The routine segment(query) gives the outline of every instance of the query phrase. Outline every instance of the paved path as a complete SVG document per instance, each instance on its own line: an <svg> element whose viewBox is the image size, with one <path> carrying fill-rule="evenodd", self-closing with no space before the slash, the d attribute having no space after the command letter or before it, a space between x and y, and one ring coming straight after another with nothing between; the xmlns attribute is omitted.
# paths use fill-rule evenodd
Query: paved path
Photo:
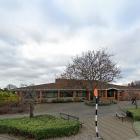
<svg viewBox="0 0 140 140"><path fill-rule="evenodd" d="M71 103L67 104L41 104L37 106L36 105L36 109L35 113L37 114L48 113L57 115L59 111L60 112L63 112L75 115L80 117L80 120L85 123L84 124L83 127L77 135L69 137L57 138L48 140L96 140L95 136L94 121L94 107L85 106L83 103ZM127 120L123 122L119 119L117 119L114 115L116 111L119 111L119 109L118 105L110 105L112 106L104 106L100 107L99 112L99 117L100 115L99 122L99 132L100 136L104 138L104 140L135 140L136 135L132 127L132 121L128 119ZM6 135L0 135L0 140L22 140L19 138L9 137ZM15 117L19 117L23 115L3 115L5 116L0 116L0 118ZM121 105L121 107L125 107L128 103L129 105L132 103L125 102L121 102L119 105ZM26 113L25 116L27 115Z"/></svg>
<svg viewBox="0 0 140 140"><path fill-rule="evenodd" d="M105 117L100 119L99 126L101 133L102 137L103 135L104 140L128 140L136 137L136 135L134 131L133 132L133 128L132 121L129 119L124 120L124 122L123 122L119 119L113 116L108 116L110 117Z"/></svg>
<svg viewBox="0 0 140 140"><path fill-rule="evenodd" d="M135 105L132 105L131 101L122 101L124 102L120 102L119 101L118 106L120 109L124 109L128 108L135 107ZM138 99L137 104L140 108L140 100L139 101Z"/></svg>
<svg viewBox="0 0 140 140"><path fill-rule="evenodd" d="M132 139L136 137L136 135L132 128L132 121L128 119L127 119L123 122L119 119L113 116L107 116L99 119L99 135L105 139L103 140L128 140ZM84 121L84 123L83 127L78 135L70 137L61 138L57 138L54 140L94 140L96 139L95 136L94 119L91 118ZM52 140L54 139L50 139L48 140Z"/></svg>
<svg viewBox="0 0 140 140"><path fill-rule="evenodd" d="M0 134L0 140L18 140L20 139L13 136L6 135L2 134Z"/></svg>

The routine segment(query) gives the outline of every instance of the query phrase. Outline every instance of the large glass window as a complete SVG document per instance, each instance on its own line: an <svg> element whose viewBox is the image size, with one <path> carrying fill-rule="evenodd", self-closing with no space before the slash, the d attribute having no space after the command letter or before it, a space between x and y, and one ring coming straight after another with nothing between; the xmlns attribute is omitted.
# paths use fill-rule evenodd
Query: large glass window
<svg viewBox="0 0 140 140"><path fill-rule="evenodd" d="M53 92L55 93L47 93L46 96L48 98L53 98L57 97L57 93Z"/></svg>
<svg viewBox="0 0 140 140"><path fill-rule="evenodd" d="M36 98L40 98L40 92L36 92L36 96L35 94Z"/></svg>
<svg viewBox="0 0 140 140"><path fill-rule="evenodd" d="M71 91L60 91L60 97L73 97L73 92Z"/></svg>
<svg viewBox="0 0 140 140"><path fill-rule="evenodd" d="M82 92L78 91L76 93L76 97L82 97Z"/></svg>
<svg viewBox="0 0 140 140"><path fill-rule="evenodd" d="M44 91L46 92L42 92L42 97L45 98L53 98L57 97L57 91Z"/></svg>
<svg viewBox="0 0 140 140"><path fill-rule="evenodd" d="M45 98L47 97L47 94L44 90L42 93L42 97Z"/></svg>
<svg viewBox="0 0 140 140"><path fill-rule="evenodd" d="M82 96L85 97L86 97L86 91L83 90L82 92Z"/></svg>
<svg viewBox="0 0 140 140"><path fill-rule="evenodd" d="M101 97L106 97L105 90L98 90L100 98Z"/></svg>
<svg viewBox="0 0 140 140"><path fill-rule="evenodd" d="M107 91L107 97L114 97L114 91L115 90L111 89Z"/></svg>

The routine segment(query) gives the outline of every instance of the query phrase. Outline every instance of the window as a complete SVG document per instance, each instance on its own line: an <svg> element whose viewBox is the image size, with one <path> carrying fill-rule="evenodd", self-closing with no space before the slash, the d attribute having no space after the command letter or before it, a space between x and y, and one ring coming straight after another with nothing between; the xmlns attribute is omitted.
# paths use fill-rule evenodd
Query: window
<svg viewBox="0 0 140 140"><path fill-rule="evenodd" d="M71 91L61 91L60 93L60 97L73 97L73 92Z"/></svg>
<svg viewBox="0 0 140 140"><path fill-rule="evenodd" d="M106 91L104 90L99 90L99 96L104 97L106 97L106 93L105 95Z"/></svg>
<svg viewBox="0 0 140 140"><path fill-rule="evenodd" d="M82 91L82 96L85 97L86 97L87 93L86 95L86 91Z"/></svg>
<svg viewBox="0 0 140 140"><path fill-rule="evenodd" d="M112 90L108 90L107 93L107 97L114 97L114 90L110 89Z"/></svg>
<svg viewBox="0 0 140 140"><path fill-rule="evenodd" d="M57 97L57 93L53 93L52 91L52 93L50 92L46 94L46 97L49 98L53 98Z"/></svg>
<svg viewBox="0 0 140 140"><path fill-rule="evenodd" d="M57 91L44 91L46 92L42 92L42 97L45 98L53 98L57 97Z"/></svg>
<svg viewBox="0 0 140 140"><path fill-rule="evenodd" d="M36 92L36 98L40 98L40 92Z"/></svg>
<svg viewBox="0 0 140 140"><path fill-rule="evenodd" d="M78 92L77 90L76 95L76 97L82 97L82 92Z"/></svg>

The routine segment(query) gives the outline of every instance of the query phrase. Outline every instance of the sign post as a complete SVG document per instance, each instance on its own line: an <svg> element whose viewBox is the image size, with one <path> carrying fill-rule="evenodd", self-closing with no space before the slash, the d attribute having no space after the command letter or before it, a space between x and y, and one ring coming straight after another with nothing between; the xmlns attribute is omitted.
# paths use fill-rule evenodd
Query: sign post
<svg viewBox="0 0 140 140"><path fill-rule="evenodd" d="M99 138L98 125L98 91L95 87L94 91L94 95L96 99L96 103L95 112L95 127L96 133L96 137Z"/></svg>

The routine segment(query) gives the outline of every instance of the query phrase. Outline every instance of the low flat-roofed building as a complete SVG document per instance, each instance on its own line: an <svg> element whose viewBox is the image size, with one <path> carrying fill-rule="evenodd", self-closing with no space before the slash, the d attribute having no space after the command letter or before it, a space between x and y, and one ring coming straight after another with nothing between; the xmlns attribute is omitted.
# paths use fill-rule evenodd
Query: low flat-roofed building
<svg viewBox="0 0 140 140"><path fill-rule="evenodd" d="M93 88L92 88L87 80L83 80L65 79L57 79L56 78L55 83L51 83L38 85L23 87L15 89L15 90L19 96L24 97L28 97L28 95L30 92L34 93L34 95L36 102L40 103L43 102L54 102L58 100L69 101L91 100L94 98L93 91L94 87L95 89L94 85L97 85L97 88L100 99L121 100L129 100L133 94L131 93L135 93L135 95L137 94L139 100L140 96L140 89L134 89L130 87L111 84L100 82L97 83L97 81L93 82Z"/></svg>

